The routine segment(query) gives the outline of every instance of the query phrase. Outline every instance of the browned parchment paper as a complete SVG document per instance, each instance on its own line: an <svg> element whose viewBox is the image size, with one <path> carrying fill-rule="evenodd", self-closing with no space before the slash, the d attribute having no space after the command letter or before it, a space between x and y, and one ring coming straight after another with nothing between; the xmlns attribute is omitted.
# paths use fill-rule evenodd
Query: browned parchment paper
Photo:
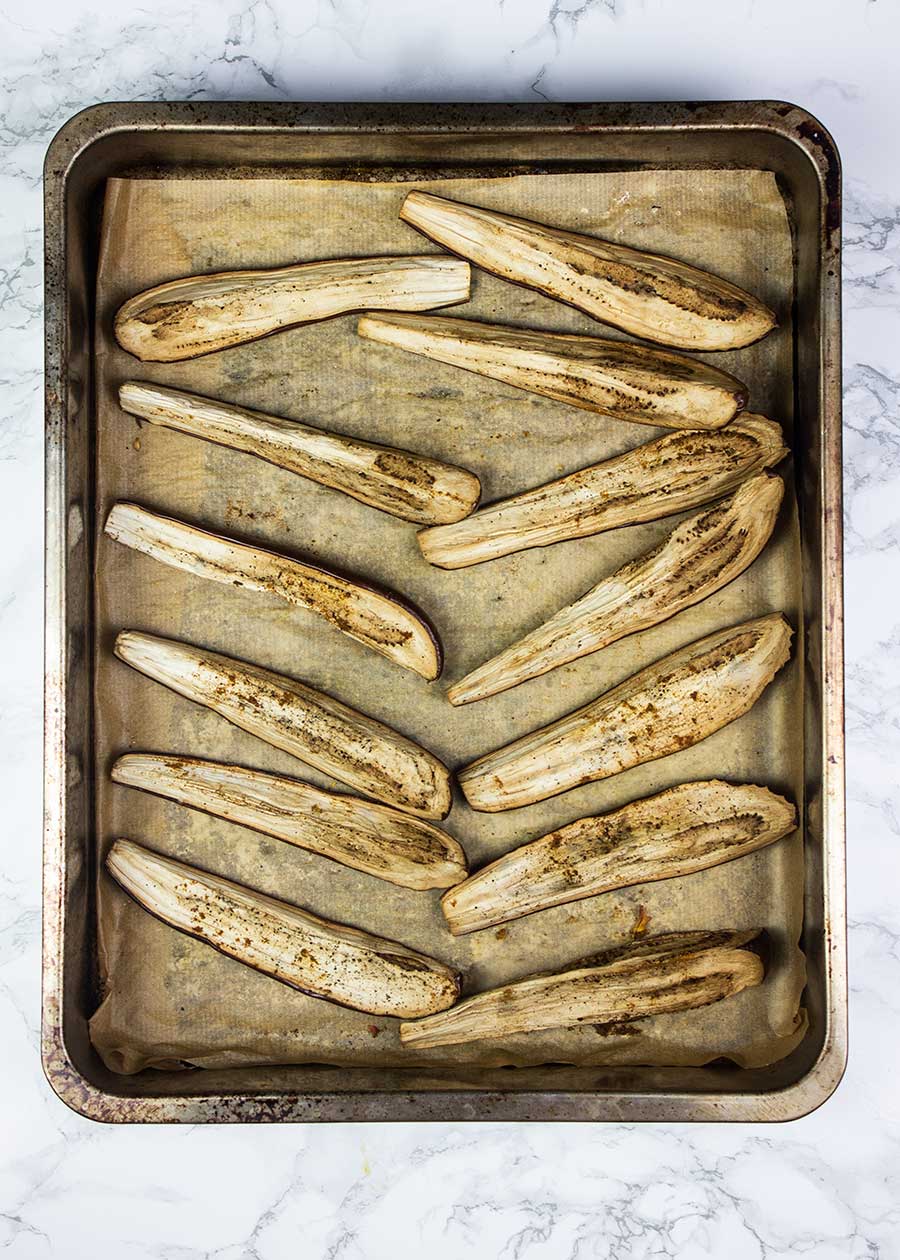
<svg viewBox="0 0 900 1260"><path fill-rule="evenodd" d="M312 616L256 594L192 579L112 542L101 531L113 501L127 499L207 527L374 578L414 600L437 625L446 651L445 680L458 677L668 532L675 518L515 555L456 573L430 568L420 556L413 527L243 454L135 421L117 408L116 387L128 377L168 384L462 463L481 475L486 503L657 437L650 427L619 423L357 338L352 315L177 365L143 365L115 346L111 320L121 301L150 285L188 274L342 256L436 251L396 217L404 194L415 185L309 179L231 180L113 180L107 188L98 290L98 486L96 602L97 840L102 855L120 835L332 917L406 943L462 967L467 994L562 964L627 939L643 905L653 930L763 926L773 935L774 957L765 985L712 1008L643 1021L631 1035L603 1037L592 1026L430 1052L402 1050L395 1021L346 1010L293 992L155 921L101 873L98 891L100 961L104 996L92 1023L93 1040L109 1067L126 1073L153 1066L320 1062L335 1064L699 1064L723 1055L749 1066L784 1056L802 1036L802 847L799 833L769 849L700 874L606 894L454 941L432 894L400 889L243 829L109 782L110 762L127 749L214 757L338 786L128 668L110 652L115 633L124 626L184 639L296 676L397 727L455 767L582 704L667 652L715 628L781 609L797 628L801 599L797 515L790 488L774 540L748 573L709 600L644 634L487 701L454 711L441 691L346 638ZM770 173L749 171L668 171L431 180L432 191L679 256L707 267L761 295L782 317L781 329L753 348L710 358L749 383L752 407L791 427L791 242L785 206ZM474 867L553 828L686 780L716 776L762 783L800 799L802 755L802 647L795 638L793 659L749 715L692 749L522 810L475 815L458 794L446 826L463 844ZM472 302L455 313L542 328L603 333L603 327L563 305L475 271Z"/></svg>

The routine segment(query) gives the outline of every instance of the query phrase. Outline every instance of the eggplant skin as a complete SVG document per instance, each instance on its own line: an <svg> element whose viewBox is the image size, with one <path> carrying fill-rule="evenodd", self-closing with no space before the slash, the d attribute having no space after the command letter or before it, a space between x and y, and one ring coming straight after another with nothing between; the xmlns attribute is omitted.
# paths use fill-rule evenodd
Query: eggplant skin
<svg viewBox="0 0 900 1260"><path fill-rule="evenodd" d="M144 290L124 303L115 317L114 332L120 347L144 361L166 362L181 361L249 342L297 325L364 309L419 311L459 303L469 298L469 264L447 256L424 255L404 257L356 258L303 263L266 270L234 271L187 277Z"/></svg>
<svg viewBox="0 0 900 1260"><path fill-rule="evenodd" d="M473 702L515 686L664 621L705 599L735 579L751 565L770 539L783 495L783 483L779 477L764 472L745 481L732 496L681 521L662 543L624 565L513 645L491 658L448 689L447 698L453 706Z"/></svg>
<svg viewBox="0 0 900 1260"><path fill-rule="evenodd" d="M121 838L114 843L106 859L107 870L130 896L162 922L211 946L239 962L304 993L368 1013L408 1018L445 1009L456 1001L459 991L459 975L442 963L395 942L314 915L295 906L149 850Z"/></svg>
<svg viewBox="0 0 900 1260"><path fill-rule="evenodd" d="M502 924L532 913L636 884L683 876L740 858L781 839L796 828L796 810L791 803L762 786L713 780L682 784L647 798L634 801L613 812L576 821L505 854L444 894L440 904L454 936Z"/></svg>
<svg viewBox="0 0 900 1260"><path fill-rule="evenodd" d="M672 258L634 249L580 233L546 226L496 211L461 203L416 190L406 196L399 217L432 239L488 271L572 305L596 319L638 337L677 348L698 351L736 350L759 340L776 326L775 314L755 297L722 278Z"/></svg>
<svg viewBox="0 0 900 1260"><path fill-rule="evenodd" d="M466 319L402 314L386 316L367 314L358 323L358 334L367 339L428 357L612 419L676 429L719 429L745 407L749 396L747 387L731 375L702 361L669 351L625 341L504 326Z"/></svg>
<svg viewBox="0 0 900 1260"><path fill-rule="evenodd" d="M692 746L747 712L789 658L792 629L782 614L772 614L717 631L670 654L642 670L588 704L494 752L488 753L458 773L458 782L471 808L481 811L495 812L531 804L591 781L604 778Z"/></svg>
<svg viewBox="0 0 900 1260"><path fill-rule="evenodd" d="M712 930L676 932L650 937L592 957L578 960L559 972L536 975L466 999L453 1008L399 1027L403 1045L424 1049L483 1040L501 1040L543 1030L588 1024L625 1022L707 1006L762 983L766 971L756 946L760 935L755 931Z"/></svg>

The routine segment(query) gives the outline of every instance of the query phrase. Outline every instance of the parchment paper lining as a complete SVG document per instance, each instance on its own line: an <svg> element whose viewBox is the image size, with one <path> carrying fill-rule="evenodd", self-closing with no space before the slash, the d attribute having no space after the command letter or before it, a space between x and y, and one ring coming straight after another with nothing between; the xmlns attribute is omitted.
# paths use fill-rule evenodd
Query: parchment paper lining
<svg viewBox="0 0 900 1260"><path fill-rule="evenodd" d="M786 209L771 173L729 170L598 173L384 183L321 180L113 180L107 186L98 282L97 394L96 705L97 841L101 857L120 835L332 917L396 939L462 967L466 994L545 970L628 939L642 905L653 932L695 927L766 927L774 945L766 984L710 1009L642 1021L629 1035L602 1035L591 1026L430 1052L403 1050L395 1021L353 1012L291 991L153 920L100 872L98 891L100 965L104 997L91 1025L93 1041L111 1069L308 1062L358 1065L699 1064L724 1056L749 1067L786 1056L806 1031L799 1001L806 969L799 942L803 877L801 831L760 853L700 874L603 895L454 941L445 927L437 896L400 889L224 822L108 782L110 762L127 749L194 754L282 772L334 789L338 785L132 671L111 655L114 634L125 626L190 641L297 676L392 724L456 767L586 701L671 650L716 628L779 609L798 627L801 602L799 537L791 464L780 467L789 487L774 540L747 573L717 595L650 631L490 700L453 711L440 682L428 685L304 613L262 596L191 579L112 542L101 533L108 508L120 498L382 582L414 600L437 625L447 655L443 682L455 679L668 532L676 518L519 554L456 573L431 569L419 555L414 528L253 458L133 420L117 408L116 389L127 378L163 383L449 459L480 474L485 503L650 440L658 430L608 420L357 338L352 315L181 364L143 365L117 348L110 327L119 303L141 289L181 275L340 256L437 252L396 216L405 192L414 186L687 259L743 285L776 309L781 327L757 346L708 358L751 386L751 407L791 427L791 239ZM559 825L691 779L715 777L766 784L802 802L802 643L795 637L793 658L751 713L692 749L525 809L477 816L458 795L446 827L464 844L473 868ZM474 270L473 301L451 313L532 327L615 335L584 315Z"/></svg>

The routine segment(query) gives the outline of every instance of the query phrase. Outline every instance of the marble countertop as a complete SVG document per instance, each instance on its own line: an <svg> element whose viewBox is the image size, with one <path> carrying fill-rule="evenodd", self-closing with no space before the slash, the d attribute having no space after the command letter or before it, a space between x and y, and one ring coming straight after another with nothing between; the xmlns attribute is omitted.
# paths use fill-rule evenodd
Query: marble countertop
<svg viewBox="0 0 900 1260"><path fill-rule="evenodd" d="M598 1257L713 1256L737 1260L804 1255L820 1260L900 1256L900 1075L897 1070L900 955L900 356L900 155L898 151L900 10L893 0L464 0L446 7L399 0L161 0L152 7L109 0L7 0L0 12L2 187L0 206L0 379L4 394L0 434L0 686L2 799L6 801L0 868L0 1243L19 1260L41 1257L278 1258L298 1255L354 1260L416 1254L533 1260ZM851 1055L848 1074L835 1096L813 1115L787 1126L455 1125L116 1128L97 1125L70 1113L47 1088L39 1064L42 524L41 162L51 135L75 111L95 101L132 99L491 100L752 98L792 99L818 116L837 138L845 173L845 433Z"/></svg>

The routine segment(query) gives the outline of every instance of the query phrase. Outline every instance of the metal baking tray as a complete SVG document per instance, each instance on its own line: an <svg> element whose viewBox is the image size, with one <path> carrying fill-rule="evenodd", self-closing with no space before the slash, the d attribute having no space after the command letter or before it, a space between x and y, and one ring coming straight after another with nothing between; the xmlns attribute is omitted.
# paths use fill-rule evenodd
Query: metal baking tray
<svg viewBox="0 0 900 1260"><path fill-rule="evenodd" d="M45 165L46 291L46 601L43 1065L53 1090L73 1109L98 1121L205 1122L380 1120L687 1120L780 1121L806 1114L832 1094L845 1068L847 1027L844 828L840 348L840 166L832 140L819 122L797 106L776 102L448 106L215 103L114 104L92 107L70 120L52 141ZM95 422L92 371L94 289L103 187L108 176L201 172L226 176L378 171L381 178L427 167L448 174L673 168L759 168L774 171L791 208L794 235L795 453L802 539L806 657L805 738L805 911L802 945L808 960L809 1034L790 1056L769 1067L601 1068L547 1067L442 1071L287 1066L173 1073L148 1070L127 1078L107 1071L90 1045L87 1023L97 998L93 892L92 606Z"/></svg>

